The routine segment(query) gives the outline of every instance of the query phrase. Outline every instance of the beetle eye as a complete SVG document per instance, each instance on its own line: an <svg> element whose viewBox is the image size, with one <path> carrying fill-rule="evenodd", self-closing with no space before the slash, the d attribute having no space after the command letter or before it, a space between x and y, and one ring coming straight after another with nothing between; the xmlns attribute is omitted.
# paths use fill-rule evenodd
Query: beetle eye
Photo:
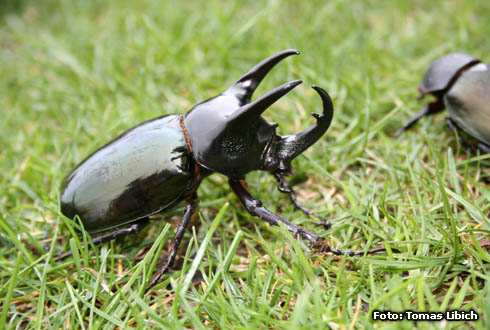
<svg viewBox="0 0 490 330"><path fill-rule="evenodd" d="M264 164L264 170L268 171L272 171L271 172L275 170L279 164L279 160L278 159L275 155L271 154L268 154L266 158Z"/></svg>

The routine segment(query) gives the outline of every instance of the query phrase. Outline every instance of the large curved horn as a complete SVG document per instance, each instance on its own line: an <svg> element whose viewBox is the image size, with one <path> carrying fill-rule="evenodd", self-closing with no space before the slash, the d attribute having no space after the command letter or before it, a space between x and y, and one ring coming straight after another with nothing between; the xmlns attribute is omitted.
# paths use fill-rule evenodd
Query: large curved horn
<svg viewBox="0 0 490 330"><path fill-rule="evenodd" d="M283 171L290 171L290 161L303 152L316 142L328 129L331 123L333 116L333 104L331 99L327 92L318 86L311 86L321 97L323 104L323 114L311 113L317 120L316 124L310 127L304 131L297 134L281 137L279 139L275 144L275 154L278 158L280 162L278 170Z"/></svg>
<svg viewBox="0 0 490 330"><path fill-rule="evenodd" d="M299 54L299 51L292 49L288 49L277 53L265 59L256 65L240 78L229 88L223 94L231 94L238 98L241 104L242 105L250 102L253 93L257 87L270 70L278 63L285 58L291 55L295 55Z"/></svg>

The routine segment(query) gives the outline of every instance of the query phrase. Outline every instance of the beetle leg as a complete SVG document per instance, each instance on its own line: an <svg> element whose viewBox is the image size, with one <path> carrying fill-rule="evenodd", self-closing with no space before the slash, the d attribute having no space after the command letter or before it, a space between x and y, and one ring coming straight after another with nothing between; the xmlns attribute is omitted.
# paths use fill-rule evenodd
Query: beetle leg
<svg viewBox="0 0 490 330"><path fill-rule="evenodd" d="M490 154L490 146L482 142L478 142L477 144L477 148L483 153ZM484 183L490 184L490 177L483 177L482 179Z"/></svg>
<svg viewBox="0 0 490 330"><path fill-rule="evenodd" d="M246 187L246 182L242 179L234 179L230 178L229 183L232 189L249 213L254 216L257 216L261 219L273 225L279 225L279 223L283 223L288 230L293 233L294 236L299 236L315 244L320 241L320 238L316 235L301 228L273 213L264 207L262 206L262 202L250 194Z"/></svg>
<svg viewBox="0 0 490 330"><path fill-rule="evenodd" d="M395 138L399 136L404 132L410 128L421 118L425 116L429 113L429 105L427 105L407 121L404 125L404 126L397 130L394 136Z"/></svg>
<svg viewBox="0 0 490 330"><path fill-rule="evenodd" d="M149 219L150 218L146 217L141 219L127 227L119 229L104 235L99 236L93 239L92 242L95 245L101 244L110 241L114 239L132 234L136 234L149 224ZM58 253L53 257L54 261L59 261L68 257L72 255L71 251L64 253Z"/></svg>
<svg viewBox="0 0 490 330"><path fill-rule="evenodd" d="M288 230L293 233L294 237L299 236L311 242L313 248L318 249L322 252L330 252L337 255L347 255L354 256L379 252L386 251L386 248L380 248L364 251L343 251L330 248L327 242L323 240L318 236L299 227L293 224L263 207L261 201L251 195L247 189L245 181L242 179L234 179L230 178L229 183L234 192L251 215L256 216L265 221L273 225L279 225L279 223L283 223Z"/></svg>
<svg viewBox="0 0 490 330"><path fill-rule="evenodd" d="M490 146L486 145L485 143L479 142L477 145L478 149L479 149L484 153L490 154Z"/></svg>
<svg viewBox="0 0 490 330"><path fill-rule="evenodd" d="M321 251L320 252L332 253L336 255L341 255L358 256L366 254L371 254L379 252L385 252L387 248L379 248L368 250L362 251L344 251L336 249L331 248L328 243L324 241L319 242L313 246ZM392 249L392 251L398 252L398 250L396 249Z"/></svg>
<svg viewBox="0 0 490 330"><path fill-rule="evenodd" d="M43 237L43 242L45 242L42 246L45 251L45 252L49 252L50 247L51 245L49 239L51 231L51 228L47 228Z"/></svg>
<svg viewBox="0 0 490 330"><path fill-rule="evenodd" d="M184 214L180 222L176 231L175 237L172 244L172 249L170 254L165 265L161 268L157 275L151 280L146 289L147 291L157 284L162 275L164 275L170 268L174 264L181 241L184 235L185 231L189 224L192 217L196 210L195 203L197 196L194 194L188 202L185 208Z"/></svg>
<svg viewBox="0 0 490 330"><path fill-rule="evenodd" d="M448 118L446 122L448 126L455 136L457 136L461 145L470 155L474 156L474 151L472 147L465 141L461 133L461 130L458 125L453 119L449 118Z"/></svg>
<svg viewBox="0 0 490 330"><path fill-rule="evenodd" d="M404 124L404 126L397 130L397 131L394 136L396 138L404 132L413 126L420 118L437 113L443 110L444 110L444 105L442 101L439 101L439 96L436 101L428 104L424 106L421 110L412 117L409 120L409 121Z"/></svg>
<svg viewBox="0 0 490 330"><path fill-rule="evenodd" d="M313 222L316 224L321 225L325 227L325 229L329 229L331 227L331 223L323 217L319 215L311 210L300 204L295 193L290 185L286 180L280 173L276 172L274 176L278 182L278 190L282 193L288 194L293 204L306 215L316 219L320 220L320 222Z"/></svg>

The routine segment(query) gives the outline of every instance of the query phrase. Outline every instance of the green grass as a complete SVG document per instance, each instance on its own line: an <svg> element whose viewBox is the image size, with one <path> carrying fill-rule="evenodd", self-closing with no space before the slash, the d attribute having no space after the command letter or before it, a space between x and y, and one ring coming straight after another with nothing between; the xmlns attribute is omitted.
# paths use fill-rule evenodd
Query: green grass
<svg viewBox="0 0 490 330"><path fill-rule="evenodd" d="M489 246L490 187L483 179L489 178L490 156L467 157L444 124L445 113L421 120L416 127L395 141L392 134L423 104L416 101L416 87L430 61L448 52L464 51L490 62L490 1L256 1L188 1L181 4L159 1L21 1L0 2L0 218L0 328L102 329L132 327L244 328L413 328L413 322L387 323L371 321L371 310L443 311L447 309L476 309L481 320L465 325L482 329L490 323ZM144 289L156 267L165 261L175 225L182 213L180 208L157 217L140 235L97 247L80 248L88 235L77 238L70 222L59 213L59 185L66 174L91 151L139 122L165 114L186 112L192 105L219 93L263 58L285 48L298 48L303 54L286 60L270 73L255 95L259 95L288 80L302 79L305 83L268 110L264 117L279 123L280 134L295 133L314 122L309 113L321 109L320 99L308 85L316 84L328 90L336 106L333 123L325 137L294 162L296 173L292 179L303 203L334 222L330 231L315 225L275 189L275 180L265 173L252 173L246 177L253 193L271 210L329 240L334 248L354 250L384 246L401 250L362 257L339 257L311 252L306 242L294 239L284 228L271 227L248 215L221 175L214 174L199 187L200 212L179 253L182 265L146 295ZM458 328L462 322L417 323L421 329ZM52 254L72 248L77 256L55 264ZM44 233L50 229L50 251L43 252Z"/></svg>

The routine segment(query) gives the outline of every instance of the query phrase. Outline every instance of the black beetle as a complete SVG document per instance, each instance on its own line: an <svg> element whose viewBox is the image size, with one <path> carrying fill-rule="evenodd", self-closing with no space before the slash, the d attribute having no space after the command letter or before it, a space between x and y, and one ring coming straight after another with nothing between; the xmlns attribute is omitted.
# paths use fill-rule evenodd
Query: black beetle
<svg viewBox="0 0 490 330"><path fill-rule="evenodd" d="M490 65L480 61L473 56L461 53L451 53L437 59L430 65L418 87L422 97L431 93L435 98L434 102L428 104L407 122L394 136L398 136L417 122L421 117L439 112L447 108L449 112L448 125L453 132L457 131L461 145L472 154L473 150L460 133L461 129L478 140L477 146L482 152L490 153Z"/></svg>
<svg viewBox="0 0 490 330"><path fill-rule="evenodd" d="M69 218L79 215L85 229L91 233L110 231L92 240L96 244L125 235L137 232L147 224L149 215L169 209L186 200L184 215L177 229L168 261L147 287L152 287L173 264L179 244L196 208L197 189L202 179L214 172L227 175L231 187L249 213L273 225L281 223L294 234L312 242L314 247L337 254L360 255L365 251L347 252L332 249L316 235L293 224L263 207L261 202L249 193L244 177L248 173L255 170L264 170L272 173L279 183L278 187L281 192L289 194L294 204L308 215L316 215L297 202L294 192L284 178L292 173L291 161L318 140L328 130L333 114L333 104L328 94L321 87L313 86L323 101L323 114L312 114L316 119L316 124L296 135L282 136L276 134L277 123L268 122L260 116L267 108L301 82L297 80L282 85L251 102L252 94L266 74L281 60L299 52L295 50L285 50L263 60L221 94L197 105L184 115L166 115L143 123L129 130L91 154L74 169L64 180L61 198L61 212ZM56 260L69 256L69 252L57 255ZM366 251L369 253L386 250L382 248Z"/></svg>

